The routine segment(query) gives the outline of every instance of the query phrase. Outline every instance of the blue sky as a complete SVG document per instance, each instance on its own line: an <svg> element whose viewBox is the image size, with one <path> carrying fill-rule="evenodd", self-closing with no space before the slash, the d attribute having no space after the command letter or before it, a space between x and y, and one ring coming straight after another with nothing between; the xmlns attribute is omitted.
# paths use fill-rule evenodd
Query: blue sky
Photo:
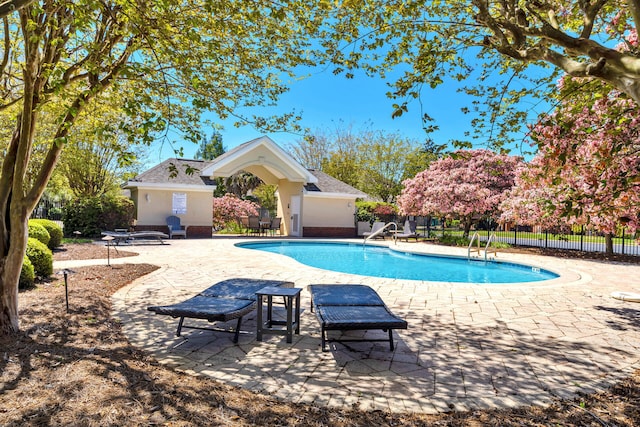
<svg viewBox="0 0 640 427"><path fill-rule="evenodd" d="M342 75L335 76L329 69L313 73L309 77L290 83L290 91L282 96L275 111L285 112L294 110L300 113L302 117L301 126L313 129L330 129L350 127L355 131L369 129L395 133L422 143L427 136L422 128L420 103L414 101L409 107L409 112L398 118L392 119L392 105L395 101L387 98L386 93L389 89L384 80L360 75L353 79L347 79ZM421 99L423 111L435 119L435 124L441 129L430 135L436 143L443 144L453 139L470 140L465 135L465 131L471 131L472 116L461 112L462 107L469 106L473 98L456 91L458 83L446 82L435 90L425 89ZM207 119L225 126L221 132L226 150L265 134L249 126L235 129L232 120L222 122L211 116ZM295 143L302 138L300 134L280 132L268 134L275 142L284 147ZM183 147L185 158L193 158L197 149L196 145L177 141L174 147ZM152 159L153 162L175 156L172 147L165 143L158 151L158 159ZM264 110L255 110L256 114L264 113ZM207 129L207 137L211 136L211 130ZM515 149L513 154L519 154L519 150Z"/></svg>

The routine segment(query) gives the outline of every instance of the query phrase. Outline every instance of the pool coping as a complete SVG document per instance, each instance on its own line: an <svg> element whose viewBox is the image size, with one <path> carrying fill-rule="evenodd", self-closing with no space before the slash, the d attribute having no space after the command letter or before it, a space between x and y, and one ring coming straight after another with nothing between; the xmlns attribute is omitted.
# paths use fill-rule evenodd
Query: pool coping
<svg viewBox="0 0 640 427"><path fill-rule="evenodd" d="M557 275L558 277L541 281L521 282L488 283L443 281L410 279L396 279L411 282L429 283L436 285L481 286L520 286L524 284L534 286L554 286L566 284L582 284L582 275L575 271L554 269L550 267L529 262L498 259L494 257L490 262L509 264L525 267L539 268ZM425 256L449 258L465 260L468 256L455 253L434 252L432 247L424 250L409 249L405 246L400 248L392 241L388 244L377 241L366 243L369 245L388 249L399 252ZM282 238L284 239L255 239L239 242L234 245L242 249L249 249L242 246L255 243L282 242L307 242L336 243L348 245L363 245L354 239L310 238L300 239ZM263 251L274 255L285 258L281 260L283 264L294 262L302 266L322 271L324 269L306 264L286 255ZM389 279L381 277L331 271L360 278L379 279ZM453 251L468 250L464 248L444 247ZM477 258L472 261L484 262ZM502 252L503 256L509 252Z"/></svg>

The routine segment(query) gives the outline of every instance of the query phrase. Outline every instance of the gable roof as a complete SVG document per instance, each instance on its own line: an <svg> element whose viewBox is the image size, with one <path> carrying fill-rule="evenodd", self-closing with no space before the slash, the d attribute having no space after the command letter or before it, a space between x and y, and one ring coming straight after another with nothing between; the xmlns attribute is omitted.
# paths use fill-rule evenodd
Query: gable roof
<svg viewBox="0 0 640 427"><path fill-rule="evenodd" d="M140 174L126 183L124 188L141 187L180 188L206 188L211 192L211 186L215 186L215 181L207 176L202 176L201 172L211 161L170 158ZM189 167L195 171L191 174L185 172ZM175 176L172 175L175 170Z"/></svg>
<svg viewBox="0 0 640 427"><path fill-rule="evenodd" d="M265 136L240 145L211 161L170 158L142 173L126 183L123 187L128 189L135 188L182 189L211 191L216 184L213 178L218 167L236 166L243 162L250 164L263 166L268 169L271 173L283 175L286 180L292 176L299 182L304 182L304 192L306 196L314 197L343 198L370 198L367 194L323 172L312 169L306 169L285 152L269 138ZM189 174L185 173L187 168L193 169L195 173ZM271 172L273 168L282 168ZM243 155L249 160L242 160ZM236 163L230 166L231 161ZM176 174L172 176L175 170Z"/></svg>
<svg viewBox="0 0 640 427"><path fill-rule="evenodd" d="M265 135L242 144L225 153L213 160L203 169L202 174L212 177L227 177L240 170L244 170L258 175L262 172L271 179L277 180L284 179L292 182L311 183L315 182L316 178L271 139Z"/></svg>
<svg viewBox="0 0 640 427"><path fill-rule="evenodd" d="M321 197L331 197L368 198L367 194L321 171L310 169L308 171L316 178L317 182L313 183L308 183L304 186L305 190L305 195Z"/></svg>

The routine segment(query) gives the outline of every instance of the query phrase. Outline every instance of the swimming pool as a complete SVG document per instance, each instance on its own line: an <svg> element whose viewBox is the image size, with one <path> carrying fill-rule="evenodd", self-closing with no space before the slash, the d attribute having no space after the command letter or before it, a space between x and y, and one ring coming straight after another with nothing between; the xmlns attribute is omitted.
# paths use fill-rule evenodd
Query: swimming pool
<svg viewBox="0 0 640 427"><path fill-rule="evenodd" d="M535 282L553 279L559 277L557 274L540 268L506 262L487 262L462 258L419 254L397 251L386 247L357 244L353 243L308 241L260 242L237 243L236 246L248 249L267 251L288 256L303 264L327 270L360 275L388 278L447 282L488 284L505 283Z"/></svg>

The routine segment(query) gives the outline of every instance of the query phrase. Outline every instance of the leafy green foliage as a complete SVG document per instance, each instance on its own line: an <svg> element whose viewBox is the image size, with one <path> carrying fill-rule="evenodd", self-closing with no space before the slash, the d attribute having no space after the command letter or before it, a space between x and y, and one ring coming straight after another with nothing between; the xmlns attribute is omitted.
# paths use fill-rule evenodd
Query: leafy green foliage
<svg viewBox="0 0 640 427"><path fill-rule="evenodd" d="M427 143L422 147L415 141L404 138L397 134L367 129L356 132L349 127L329 131L319 130L308 134L290 149L299 162L312 169L318 169L368 194L373 198L388 202L393 202L402 189L402 180L411 176L407 173L422 170L437 156L427 151Z"/></svg>
<svg viewBox="0 0 640 427"><path fill-rule="evenodd" d="M35 273L33 264L26 255L23 260L19 281L19 289L28 289L33 287L35 279Z"/></svg>
<svg viewBox="0 0 640 427"><path fill-rule="evenodd" d="M387 222L392 220L397 215L397 207L392 204L384 202L358 201L356 203L356 213L357 221L366 221L371 223L375 221L382 221Z"/></svg>
<svg viewBox="0 0 640 427"><path fill-rule="evenodd" d="M491 248L500 249L507 249L512 247L513 246L509 244L504 242L498 241L492 241L490 245Z"/></svg>
<svg viewBox="0 0 640 427"><path fill-rule="evenodd" d="M55 219L60 218L62 214L62 208L57 207L53 207L49 209L48 214L48 218L53 219L51 220Z"/></svg>
<svg viewBox="0 0 640 427"><path fill-rule="evenodd" d="M274 217L276 213L277 209L277 199L276 194L277 186L269 184L262 184L252 191L252 193L258 200L261 207L268 210L271 216Z"/></svg>
<svg viewBox="0 0 640 427"><path fill-rule="evenodd" d="M413 178L420 172L428 168L431 163L441 158L444 154L443 147L437 144L432 140L428 140L424 143L416 150L411 151L404 157L404 168L402 177L402 181Z"/></svg>
<svg viewBox="0 0 640 427"><path fill-rule="evenodd" d="M116 148L115 163L132 162L134 154L130 145L169 141L169 136L178 133L184 140L196 143L201 139L201 115L206 112L221 118L236 117L241 124L251 124L265 132L294 125L299 116L294 112L273 117L258 117L242 114L244 107L269 107L284 93L296 67L314 65L322 24L331 10L331 4L307 1L279 3L197 0L186 2L138 2L79 0L47 1L25 1L16 9L6 8L4 26L0 27L3 60L0 64L0 116L3 160L0 175L0 228L5 245L0 263L0 337L18 332L18 268L7 267L6 258L21 259L27 233L27 219L43 194L66 147L73 147L75 135L98 135L98 147ZM73 222L66 232L81 231L92 235L111 225L128 225L128 218L110 218L107 209L86 206L103 217ZM72 184L87 185L92 191L102 180L74 179ZM102 166L93 156L86 159L87 167ZM96 189L93 195L103 193L104 189Z"/></svg>
<svg viewBox="0 0 640 427"><path fill-rule="evenodd" d="M72 236L74 237L63 237L63 245L66 244L78 244L91 243L95 240L91 238L78 237Z"/></svg>
<svg viewBox="0 0 640 427"><path fill-rule="evenodd" d="M196 152L195 157L197 159L212 160L223 154L226 151L223 145L222 139L222 135L218 131L214 131L208 143L204 137L200 146Z"/></svg>
<svg viewBox="0 0 640 427"><path fill-rule="evenodd" d="M46 245L48 245L51 237L49 233L45 227L41 224L29 220L28 229L28 236L37 240L41 242Z"/></svg>
<svg viewBox="0 0 640 427"><path fill-rule="evenodd" d="M248 172L242 170L237 172L229 177L224 179L224 187L227 193L233 194L242 199L246 198L247 194L264 183L260 178Z"/></svg>
<svg viewBox="0 0 640 427"><path fill-rule="evenodd" d="M50 220L44 219L33 219L29 221L29 224L38 224L44 227L48 233L50 237L47 246L52 250L58 247L62 244L63 235L63 231L61 227L55 222Z"/></svg>
<svg viewBox="0 0 640 427"><path fill-rule="evenodd" d="M128 145L127 136L119 124L135 122L136 118L129 118L122 111L123 97L112 90L107 90L102 98L92 100L87 108L78 114L74 132L68 137L57 168L54 174L63 178L65 187L73 197L91 197L118 191L120 182L136 175L140 165L139 158L146 155L143 145L137 143ZM46 115L42 116L41 120L45 121L55 120L57 106L48 106ZM122 87L126 91L134 91L135 87Z"/></svg>
<svg viewBox="0 0 640 427"><path fill-rule="evenodd" d="M26 254L33 266L34 270L36 276L45 279L49 277L53 272L53 258L51 250L44 244L34 238L29 238L27 244Z"/></svg>
<svg viewBox="0 0 640 427"><path fill-rule="evenodd" d="M510 141L524 128L529 116L539 114L534 108L556 92L555 82L561 73L603 81L640 102L640 58L635 50L624 52L615 49L615 43L628 44L628 36L635 36L640 17L637 0L589 1L569 2L556 0L542 1L432 1L398 2L356 0L342 3L327 26L326 36L322 41L329 60L335 65L334 72L352 76L356 69L370 75L387 76L391 70L401 70L400 77L393 83L387 94L394 109L393 116L403 115L414 103L421 110L428 90L446 83L458 86L459 90L478 98L463 111L472 115L473 133L467 137L499 147ZM470 148L467 141L450 141L461 145L457 148ZM430 117L424 114L425 128L430 126Z"/></svg>
<svg viewBox="0 0 640 427"><path fill-rule="evenodd" d="M83 237L99 237L102 231L118 228L129 228L133 223L135 207L132 201L126 197L105 195L100 197L78 199L65 206L63 218L65 231L67 236L71 235L75 231L79 231Z"/></svg>
<svg viewBox="0 0 640 427"><path fill-rule="evenodd" d="M465 247L469 245L469 238L464 236L457 235L453 235L445 233L440 237L438 239L439 242L445 245L452 246Z"/></svg>

